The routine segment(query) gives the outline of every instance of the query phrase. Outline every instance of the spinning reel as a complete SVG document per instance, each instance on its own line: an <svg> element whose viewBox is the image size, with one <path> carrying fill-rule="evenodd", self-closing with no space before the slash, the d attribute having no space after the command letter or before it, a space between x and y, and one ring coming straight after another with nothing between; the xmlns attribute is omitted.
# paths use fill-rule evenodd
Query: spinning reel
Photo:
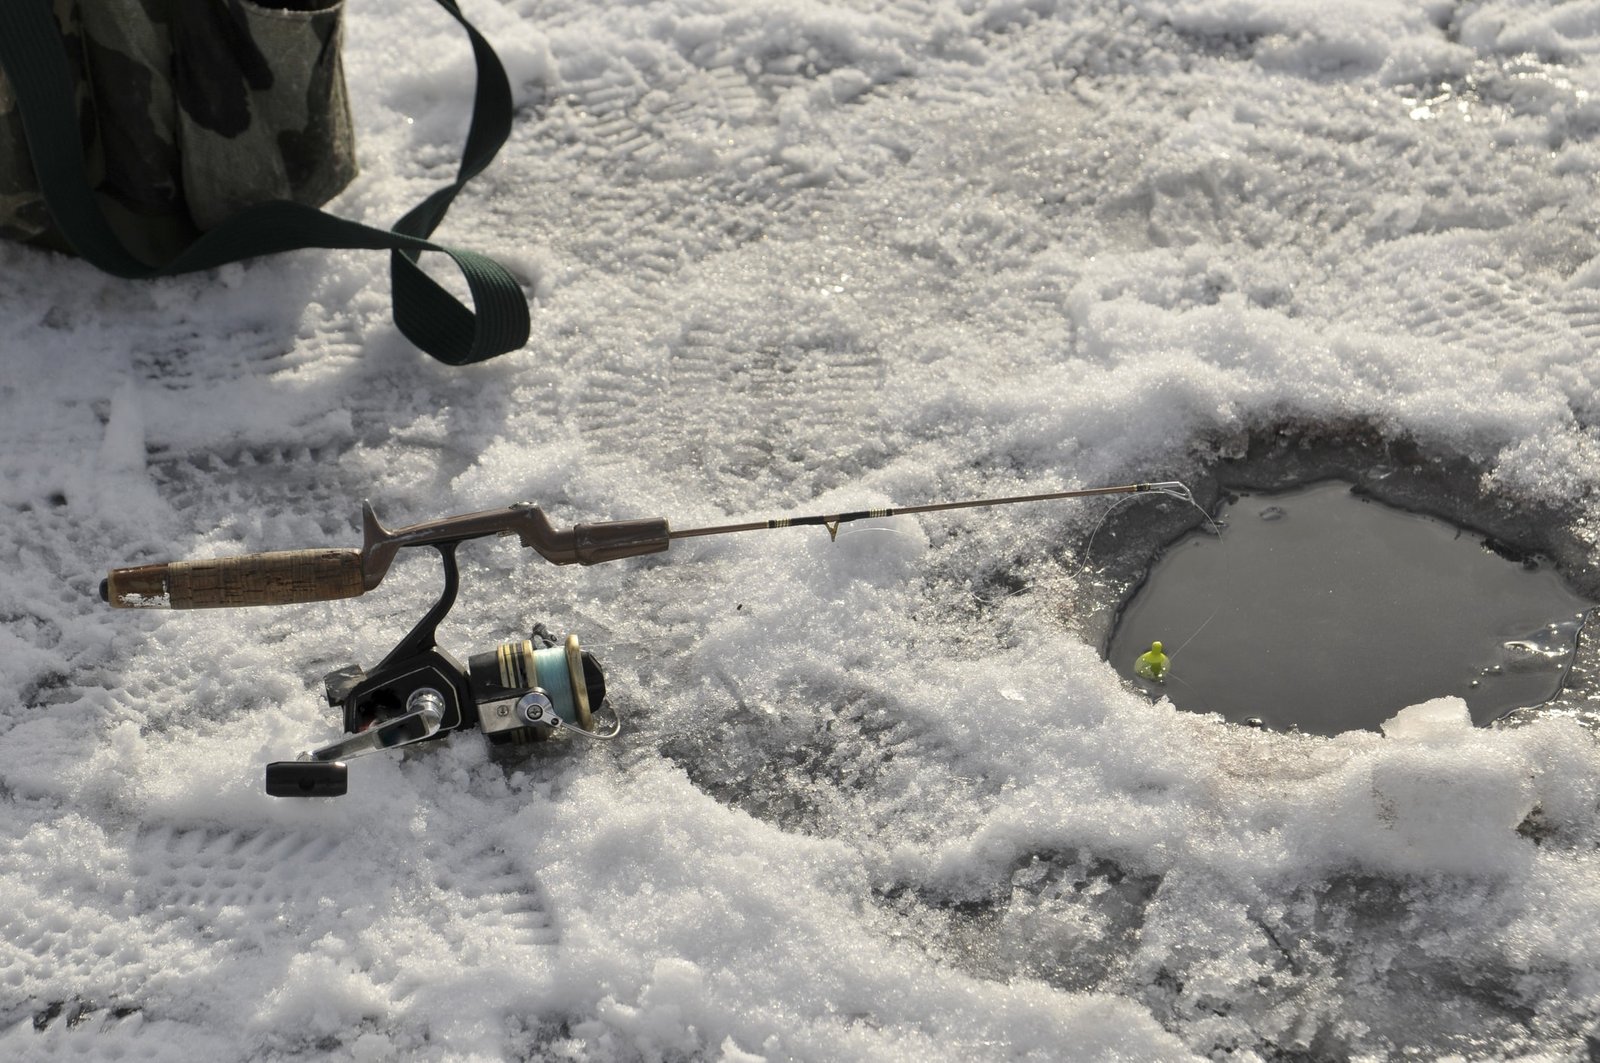
<svg viewBox="0 0 1600 1063"><path fill-rule="evenodd" d="M495 649L471 655L465 667L436 644L436 630L455 602L460 583L454 542L433 543L442 558L445 581L443 594L410 633L372 670L351 664L324 677L328 705L341 708L346 738L302 754L296 760L270 763L266 770L266 793L278 797L330 797L348 792L348 759L365 754L439 740L456 730L479 728L493 749L522 746L569 733L591 739L610 739L620 731L620 721L605 705L605 679L600 665L572 634L559 641L538 624L526 640L504 642ZM609 725L596 729L595 712L605 708Z"/></svg>

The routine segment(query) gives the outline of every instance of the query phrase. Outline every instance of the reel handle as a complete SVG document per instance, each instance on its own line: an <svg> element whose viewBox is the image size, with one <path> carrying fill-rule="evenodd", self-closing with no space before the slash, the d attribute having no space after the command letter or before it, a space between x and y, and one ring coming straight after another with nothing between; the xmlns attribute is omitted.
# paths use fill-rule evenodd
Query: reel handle
<svg viewBox="0 0 1600 1063"><path fill-rule="evenodd" d="M116 608L163 607L182 609L293 604L351 598L365 592L362 550L334 548L282 551L203 560L159 563L111 570L100 586L101 598Z"/></svg>

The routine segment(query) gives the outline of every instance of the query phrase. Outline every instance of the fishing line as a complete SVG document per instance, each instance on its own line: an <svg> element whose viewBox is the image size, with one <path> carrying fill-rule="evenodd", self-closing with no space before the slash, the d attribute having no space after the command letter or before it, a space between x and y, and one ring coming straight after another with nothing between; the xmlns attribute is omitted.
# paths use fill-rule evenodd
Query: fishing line
<svg viewBox="0 0 1600 1063"><path fill-rule="evenodd" d="M1082 560L1077 569L1068 575L1075 583L1089 567L1094 540L1110 516L1125 504L1135 499L1134 495L1122 495L1106 506L1096 521L1084 546ZM1027 585L988 598L975 591L970 592L973 598L984 605L989 606L1035 589L1035 585ZM1187 495L1187 488L1174 482L1185 493L1181 495L1165 489L1171 485L1165 484L1154 486L1146 493L1170 495L1192 501L1192 497Z"/></svg>
<svg viewBox="0 0 1600 1063"><path fill-rule="evenodd" d="M1221 527L1213 517L1190 496L1185 500L1197 510L1210 526L1217 541L1223 548L1222 554L1224 571L1221 578L1226 581L1227 569L1232 561L1222 533ZM1212 611L1196 630L1175 649L1168 654L1168 658L1174 658L1199 636L1218 614L1223 606L1219 600Z"/></svg>
<svg viewBox="0 0 1600 1063"><path fill-rule="evenodd" d="M1168 663L1161 675L1160 681L1172 678L1194 693L1203 702L1209 702L1196 687L1175 674L1169 665L1209 626L1221 610L1222 604L1219 600L1206 618L1174 649L1164 653ZM1226 546L1221 527L1211 514L1195 500L1189 488L1181 483L1174 482L1153 488L1151 493L1159 493L1178 500L1195 509L1209 526L1218 543ZM1106 509L1097 522L1085 544L1082 564L1072 577L1076 583L1090 564L1094 539L1111 515L1125 502L1130 500L1129 496L1119 499ZM1224 566L1232 559L1224 552Z"/></svg>
<svg viewBox="0 0 1600 1063"><path fill-rule="evenodd" d="M1094 542L1102 527L1114 512L1130 500L1128 496L1116 500L1106 507L1093 527L1089 536L1084 545L1082 560L1077 570L1072 573L1071 577L1075 583L1089 567Z"/></svg>
<svg viewBox="0 0 1600 1063"><path fill-rule="evenodd" d="M1204 712L1210 712L1209 702L1197 687L1176 674L1169 672L1166 678L1172 679L1182 685L1193 693L1195 697L1199 699L1201 703L1200 709Z"/></svg>
<svg viewBox="0 0 1600 1063"><path fill-rule="evenodd" d="M1208 700L1199 689L1176 674L1173 661L1200 636L1220 612L1223 603L1219 600L1201 623L1174 649L1167 653L1161 640L1153 641L1148 652L1141 654L1134 663L1133 672L1139 678L1159 685L1172 678L1192 692L1200 701L1208 706ZM1225 544L1220 524L1193 498L1192 492L1179 483L1176 488L1161 492L1187 504L1199 512L1204 523L1208 525L1219 544ZM1225 555L1225 566L1232 560ZM1144 579L1151 578L1148 571ZM1086 565L1088 551L1086 546Z"/></svg>

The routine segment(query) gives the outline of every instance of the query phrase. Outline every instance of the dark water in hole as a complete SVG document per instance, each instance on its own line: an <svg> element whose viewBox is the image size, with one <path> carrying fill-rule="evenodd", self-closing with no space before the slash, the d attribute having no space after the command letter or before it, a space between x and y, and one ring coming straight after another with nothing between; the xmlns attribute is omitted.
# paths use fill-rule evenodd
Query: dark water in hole
<svg viewBox="0 0 1600 1063"><path fill-rule="evenodd" d="M1358 497L1346 483L1328 482L1284 492L1243 494L1220 510L1221 542L1209 528L1190 534L1164 552L1119 619L1108 654L1118 672L1188 710L1218 713L1233 722L1260 719L1268 728L1327 734L1378 726L1401 708L1444 695L1461 696L1479 725L1556 695L1571 659L1588 602L1568 589L1550 565L1508 560L1486 548L1482 538L1442 522ZM1172 659L1167 680L1159 686L1133 677L1134 661L1158 639Z"/></svg>

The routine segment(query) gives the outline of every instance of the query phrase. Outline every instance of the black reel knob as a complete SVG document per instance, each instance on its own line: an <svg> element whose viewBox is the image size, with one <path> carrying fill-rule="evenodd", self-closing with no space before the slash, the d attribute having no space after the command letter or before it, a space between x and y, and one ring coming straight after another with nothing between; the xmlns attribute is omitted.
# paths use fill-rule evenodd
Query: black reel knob
<svg viewBox="0 0 1600 1063"><path fill-rule="evenodd" d="M343 761L307 761L270 762L266 769L265 787L267 795L277 797L333 797L345 795L348 790L348 767Z"/></svg>

